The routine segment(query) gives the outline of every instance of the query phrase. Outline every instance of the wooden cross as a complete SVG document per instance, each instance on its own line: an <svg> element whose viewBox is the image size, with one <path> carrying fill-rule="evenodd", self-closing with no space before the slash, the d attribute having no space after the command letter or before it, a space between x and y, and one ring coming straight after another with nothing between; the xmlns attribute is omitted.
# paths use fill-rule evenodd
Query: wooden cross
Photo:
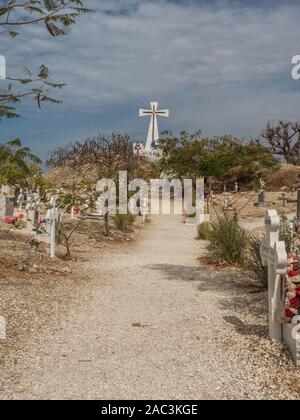
<svg viewBox="0 0 300 420"><path fill-rule="evenodd" d="M265 221L266 230L266 234L261 243L261 252L262 264L268 267L268 291L269 313L269 335L272 340L282 341L282 326L278 319L279 314L282 309L282 301L281 284L282 276L286 274L288 265L288 258L284 241L279 241L280 218L276 210L268 210Z"/></svg>
<svg viewBox="0 0 300 420"><path fill-rule="evenodd" d="M158 140L159 140L159 135L157 119L158 116L168 118L169 116L169 110L158 110L158 107L159 103L157 102L151 102L151 108L150 110L142 109L139 110L139 116L142 117L151 117L150 123L145 150L149 152L156 148Z"/></svg>

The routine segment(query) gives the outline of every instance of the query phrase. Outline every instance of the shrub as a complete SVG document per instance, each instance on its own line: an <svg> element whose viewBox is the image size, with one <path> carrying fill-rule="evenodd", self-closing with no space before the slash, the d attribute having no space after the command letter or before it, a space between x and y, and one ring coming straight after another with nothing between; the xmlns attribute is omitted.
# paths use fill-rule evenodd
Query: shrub
<svg viewBox="0 0 300 420"><path fill-rule="evenodd" d="M261 284L263 287L268 288L268 268L262 265L262 261L260 251L261 239L257 236L250 236L249 241L249 245L247 262L246 267L254 276Z"/></svg>
<svg viewBox="0 0 300 420"><path fill-rule="evenodd" d="M116 229L123 232L127 232L132 230L132 226L135 220L135 216L131 214L121 215L123 214L118 214L114 216L114 222Z"/></svg>
<svg viewBox="0 0 300 420"><path fill-rule="evenodd" d="M214 261L223 261L232 264L242 263L243 261L248 242L248 237L246 232L239 224L236 220L228 220L224 218L220 218L217 222L212 224L211 232L209 234L209 249L211 252L211 256Z"/></svg>
<svg viewBox="0 0 300 420"><path fill-rule="evenodd" d="M208 240L209 238L209 234L211 230L211 223L209 222L203 222L197 226L197 239L200 240Z"/></svg>

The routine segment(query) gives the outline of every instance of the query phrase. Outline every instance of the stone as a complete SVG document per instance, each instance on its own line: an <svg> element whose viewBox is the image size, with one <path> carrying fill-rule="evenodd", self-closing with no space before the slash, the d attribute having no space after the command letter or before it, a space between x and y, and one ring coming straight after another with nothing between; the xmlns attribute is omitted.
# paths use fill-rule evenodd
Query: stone
<svg viewBox="0 0 300 420"><path fill-rule="evenodd" d="M16 270L17 268L17 271L21 272L25 271L25 268L23 264L19 262L17 265Z"/></svg>

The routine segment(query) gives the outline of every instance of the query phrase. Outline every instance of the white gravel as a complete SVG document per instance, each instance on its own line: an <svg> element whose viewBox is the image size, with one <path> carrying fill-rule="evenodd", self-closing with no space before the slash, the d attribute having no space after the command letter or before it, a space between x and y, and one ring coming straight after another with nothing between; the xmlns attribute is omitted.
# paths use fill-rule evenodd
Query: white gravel
<svg viewBox="0 0 300 420"><path fill-rule="evenodd" d="M94 250L97 257L84 265L86 273L81 283L68 282L59 288L59 294L72 295L71 303L62 314L50 316L44 330L32 325L33 335L17 352L16 358L11 357L7 363L4 354L5 374L1 379L0 398L45 399L286 399L298 399L300 395L300 376L280 344L269 342L267 338L266 317L266 293L260 290L241 272L233 269L220 271L201 267L198 259L205 250L205 244L195 240L195 228L183 225L181 217L159 216L153 218L152 223L139 231L135 242L104 251ZM48 303L50 309L55 303L55 292ZM44 309L40 316L47 317Z"/></svg>

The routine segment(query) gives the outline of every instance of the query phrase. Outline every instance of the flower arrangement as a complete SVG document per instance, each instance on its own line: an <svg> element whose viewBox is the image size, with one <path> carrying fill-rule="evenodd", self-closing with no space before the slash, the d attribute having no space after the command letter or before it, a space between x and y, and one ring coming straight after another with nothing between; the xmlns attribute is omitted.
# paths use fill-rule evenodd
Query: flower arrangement
<svg viewBox="0 0 300 420"><path fill-rule="evenodd" d="M21 222L23 221L24 217L23 215L20 215L16 217L11 217L9 216L4 218L4 223L6 224L10 224L16 226L14 227L19 227Z"/></svg>
<svg viewBox="0 0 300 420"><path fill-rule="evenodd" d="M300 262L298 257L294 256L288 259L288 263L289 263L287 276L286 277L285 300L285 307L284 314L287 319L290 320L294 317L300 314Z"/></svg>

